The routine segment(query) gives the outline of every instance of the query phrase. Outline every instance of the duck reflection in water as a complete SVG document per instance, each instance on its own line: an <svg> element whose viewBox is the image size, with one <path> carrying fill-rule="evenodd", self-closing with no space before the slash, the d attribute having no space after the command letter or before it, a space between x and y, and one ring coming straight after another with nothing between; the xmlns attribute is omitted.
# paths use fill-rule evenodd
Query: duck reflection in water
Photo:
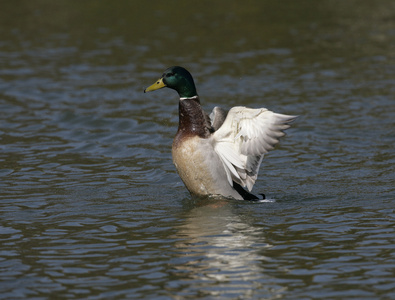
<svg viewBox="0 0 395 300"><path fill-rule="evenodd" d="M187 211L186 222L178 228L176 248L179 258L174 265L175 275L180 277L180 285L188 285L188 289L194 289L199 296L235 296L239 297L244 296L258 295L270 293L271 296L277 295L284 289L276 283L270 284L272 278L264 272L265 261L269 259L262 254L272 246L265 241L265 234L262 229L249 224L243 220L239 215L234 212L234 201L222 200L199 199L191 209ZM193 288L189 283L193 281Z"/></svg>

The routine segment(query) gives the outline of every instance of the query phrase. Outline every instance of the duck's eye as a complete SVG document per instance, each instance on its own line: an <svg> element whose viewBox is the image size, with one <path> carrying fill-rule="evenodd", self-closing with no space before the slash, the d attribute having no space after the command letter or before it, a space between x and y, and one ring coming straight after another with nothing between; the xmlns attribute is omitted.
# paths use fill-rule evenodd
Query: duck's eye
<svg viewBox="0 0 395 300"><path fill-rule="evenodd" d="M167 72L166 77L169 77L174 76L174 73L168 73Z"/></svg>

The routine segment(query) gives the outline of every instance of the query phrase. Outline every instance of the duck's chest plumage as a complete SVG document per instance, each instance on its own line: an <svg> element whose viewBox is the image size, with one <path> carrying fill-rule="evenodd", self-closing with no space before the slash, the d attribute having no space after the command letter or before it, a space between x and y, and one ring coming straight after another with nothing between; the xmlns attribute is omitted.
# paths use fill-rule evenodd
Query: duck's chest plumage
<svg viewBox="0 0 395 300"><path fill-rule="evenodd" d="M196 195L201 195L216 194L215 187L215 180L213 172L216 168L218 171L220 166L214 167L209 163L217 160L216 154L210 144L208 139L202 138L198 136L190 136L188 137L184 137L181 142L177 140L176 136L172 149L173 162L175 165L179 175L190 192Z"/></svg>
<svg viewBox="0 0 395 300"><path fill-rule="evenodd" d="M242 199L240 195L230 186L226 178L226 172L223 165L213 147L210 138L202 138L198 136L192 136L188 137L184 137L181 142L174 142L172 149L173 162L176 167L178 173L187 188L191 194L199 196L211 196L220 195L237 199Z"/></svg>
<svg viewBox="0 0 395 300"><path fill-rule="evenodd" d="M204 113L201 109L198 101L186 100L180 101L179 113L180 121L178 130L173 142L172 151L173 161L176 167L178 173L191 194L203 196L204 195L222 195L237 198L241 196L229 185L224 167L218 155L215 151L211 138L210 125Z"/></svg>

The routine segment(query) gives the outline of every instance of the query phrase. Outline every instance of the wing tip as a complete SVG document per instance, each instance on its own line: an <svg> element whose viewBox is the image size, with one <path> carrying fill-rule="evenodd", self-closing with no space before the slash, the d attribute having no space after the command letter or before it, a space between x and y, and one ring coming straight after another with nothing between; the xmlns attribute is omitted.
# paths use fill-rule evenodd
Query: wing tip
<svg viewBox="0 0 395 300"><path fill-rule="evenodd" d="M296 120L299 116L300 115L287 115L283 114L275 113L276 116L281 123L282 124L287 124L291 123Z"/></svg>

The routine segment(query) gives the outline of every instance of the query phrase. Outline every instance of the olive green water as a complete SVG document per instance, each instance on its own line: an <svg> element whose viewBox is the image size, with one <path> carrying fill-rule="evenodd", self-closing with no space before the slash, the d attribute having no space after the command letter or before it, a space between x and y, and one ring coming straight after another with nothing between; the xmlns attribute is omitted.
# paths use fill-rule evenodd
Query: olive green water
<svg viewBox="0 0 395 300"><path fill-rule="evenodd" d="M395 5L393 1L214 1L25 1L1 1L0 18L0 299L395 299ZM171 144L178 122L176 92L166 89L143 95L143 89L153 83L170 65L182 65L193 73L204 106L208 111L217 105L227 108L237 105L268 108L280 113L301 115L279 146L264 159L254 193L264 192L270 201L258 203L191 199L171 163Z"/></svg>

